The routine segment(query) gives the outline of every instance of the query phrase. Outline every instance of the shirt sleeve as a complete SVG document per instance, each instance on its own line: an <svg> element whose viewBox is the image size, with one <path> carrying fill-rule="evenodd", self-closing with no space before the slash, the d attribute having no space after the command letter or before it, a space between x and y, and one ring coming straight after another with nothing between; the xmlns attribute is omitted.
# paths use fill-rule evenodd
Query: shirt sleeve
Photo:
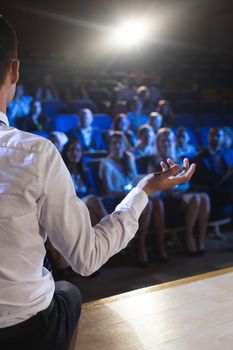
<svg viewBox="0 0 233 350"><path fill-rule="evenodd" d="M148 201L148 197L145 192L138 188L134 188L116 208L112 214L105 217L94 227L92 227L88 210L86 206L76 195L72 180L68 171L60 155L56 149L51 143L47 143L47 149L41 155L40 174L41 194L38 200L38 215L39 223L46 232L50 240L56 249L63 255L74 270L82 275L87 275L91 274L107 261L111 256L127 246L128 242L133 238L138 228L138 220L141 213L145 207Z"/></svg>

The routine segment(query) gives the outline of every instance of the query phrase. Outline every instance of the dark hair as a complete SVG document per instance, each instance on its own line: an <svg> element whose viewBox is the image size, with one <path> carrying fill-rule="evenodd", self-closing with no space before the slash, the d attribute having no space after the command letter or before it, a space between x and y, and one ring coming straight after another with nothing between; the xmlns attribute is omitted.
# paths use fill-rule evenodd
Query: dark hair
<svg viewBox="0 0 233 350"><path fill-rule="evenodd" d="M122 131L118 131L119 130L115 131L111 131L109 134L108 141L108 145L109 147L111 143L114 138L118 139L119 140L123 140L126 146L127 144L127 140L123 132Z"/></svg>
<svg viewBox="0 0 233 350"><path fill-rule="evenodd" d="M123 113L118 113L120 114L117 114L113 121L112 128L115 131L122 131L120 130L119 129L119 124L122 119L124 119L128 120L128 118L127 114Z"/></svg>
<svg viewBox="0 0 233 350"><path fill-rule="evenodd" d="M68 152L70 147L74 144L79 145L82 147L82 145L80 141L76 139L70 139L64 146L62 151L61 154L62 157L69 171L70 171L70 162L67 155ZM85 173L85 166L83 157L82 156L80 160L76 165L77 171L80 175L83 182L86 184Z"/></svg>
<svg viewBox="0 0 233 350"><path fill-rule="evenodd" d="M177 130L176 137L179 138L183 135L184 132L187 132L187 128L183 127L179 127Z"/></svg>
<svg viewBox="0 0 233 350"><path fill-rule="evenodd" d="M6 77L7 71L12 60L17 58L17 40L16 33L14 29L5 18L1 15L0 16L0 86L2 86L4 82Z"/></svg>

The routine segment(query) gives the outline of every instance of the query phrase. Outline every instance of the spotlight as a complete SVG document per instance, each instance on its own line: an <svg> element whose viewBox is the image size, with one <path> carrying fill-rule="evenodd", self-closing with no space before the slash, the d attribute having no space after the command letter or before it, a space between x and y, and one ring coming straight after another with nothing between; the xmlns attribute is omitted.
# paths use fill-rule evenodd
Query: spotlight
<svg viewBox="0 0 233 350"><path fill-rule="evenodd" d="M139 45L146 37L148 33L148 24L146 21L134 19L134 20L131 19L123 23L117 28L113 31L113 36L114 44L119 46L126 47L131 47Z"/></svg>

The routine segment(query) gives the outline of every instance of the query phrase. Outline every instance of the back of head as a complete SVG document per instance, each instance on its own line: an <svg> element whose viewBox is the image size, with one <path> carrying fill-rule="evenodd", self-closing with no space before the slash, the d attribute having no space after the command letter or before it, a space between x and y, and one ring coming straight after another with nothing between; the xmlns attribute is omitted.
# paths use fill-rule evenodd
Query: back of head
<svg viewBox="0 0 233 350"><path fill-rule="evenodd" d="M0 16L0 86L2 86L5 80L8 69L10 64L12 60L17 58L17 39L16 34L14 29L5 18L1 15Z"/></svg>

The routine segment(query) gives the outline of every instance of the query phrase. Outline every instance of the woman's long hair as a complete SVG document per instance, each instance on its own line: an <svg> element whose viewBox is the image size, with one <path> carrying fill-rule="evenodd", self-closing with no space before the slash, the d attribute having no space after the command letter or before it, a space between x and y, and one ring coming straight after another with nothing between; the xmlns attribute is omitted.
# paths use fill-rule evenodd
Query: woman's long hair
<svg viewBox="0 0 233 350"><path fill-rule="evenodd" d="M71 172L71 163L68 158L68 154L69 148L73 145L79 145L82 147L81 141L72 139L65 144L61 153L61 155L69 171ZM84 163L84 159L83 156L82 156L79 162L76 163L76 168L77 172L81 177L82 181L86 184L85 173L86 168Z"/></svg>

